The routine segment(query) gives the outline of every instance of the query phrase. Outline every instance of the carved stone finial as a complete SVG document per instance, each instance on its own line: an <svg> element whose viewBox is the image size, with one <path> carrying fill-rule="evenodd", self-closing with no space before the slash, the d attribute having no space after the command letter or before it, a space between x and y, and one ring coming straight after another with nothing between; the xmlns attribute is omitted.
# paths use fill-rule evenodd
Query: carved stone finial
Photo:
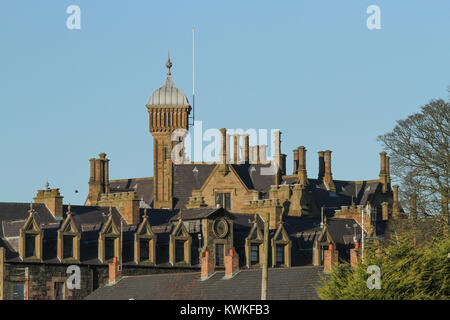
<svg viewBox="0 0 450 320"><path fill-rule="evenodd" d="M171 71L170 70L172 66L172 62L170 60L170 51L168 54L168 61L166 63L166 67L168 68L168 72L167 75L169 76L171 75Z"/></svg>
<svg viewBox="0 0 450 320"><path fill-rule="evenodd" d="M67 215L72 215L71 209L71 205L69 204L68 204L68 210L67 208L68 212L67 210Z"/></svg>
<svg viewBox="0 0 450 320"><path fill-rule="evenodd" d="M48 190L49 190L49 184L48 179L45 184L45 189Z"/></svg>
<svg viewBox="0 0 450 320"><path fill-rule="evenodd" d="M33 213L33 203L30 203L30 207L29 211L28 211L31 216Z"/></svg>
<svg viewBox="0 0 450 320"><path fill-rule="evenodd" d="M143 218L145 221L148 217L147 212L147 208L144 209L144 214Z"/></svg>

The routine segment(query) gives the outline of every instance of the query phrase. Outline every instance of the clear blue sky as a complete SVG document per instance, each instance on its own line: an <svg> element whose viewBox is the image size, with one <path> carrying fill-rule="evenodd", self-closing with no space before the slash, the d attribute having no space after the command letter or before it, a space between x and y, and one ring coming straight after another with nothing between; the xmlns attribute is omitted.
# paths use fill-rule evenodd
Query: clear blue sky
<svg viewBox="0 0 450 320"><path fill-rule="evenodd" d="M196 118L203 121L203 128L279 128L283 133L282 151L288 154L288 172L292 170L292 149L300 145L306 146L308 175L317 176L317 151L333 149L332 171L335 179L372 179L378 177L380 145L375 137L392 129L395 121L415 112L432 98L448 98L446 89L450 82L450 1L379 0L327 1L106 1L97 0L45 1L3 0L0 5L0 136L1 140L0 201L29 202L48 179L52 187L59 187L67 203L83 203L88 191L89 159L104 151L109 155L111 178L152 177L152 139L148 129L148 116L145 106L152 92L164 83L166 70L164 66L169 49L174 66L172 72L175 85L184 91L191 101L192 80L191 31L194 26L197 31L197 75ZM81 30L66 29L67 6L75 4L81 7ZM367 30L367 7L374 4L381 8L381 30Z"/></svg>

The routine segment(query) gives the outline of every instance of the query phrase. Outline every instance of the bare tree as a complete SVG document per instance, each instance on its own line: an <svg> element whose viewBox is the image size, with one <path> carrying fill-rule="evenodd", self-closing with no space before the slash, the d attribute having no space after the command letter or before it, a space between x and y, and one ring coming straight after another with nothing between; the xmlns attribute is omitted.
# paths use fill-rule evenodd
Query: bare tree
<svg viewBox="0 0 450 320"><path fill-rule="evenodd" d="M392 168L391 172L400 183L402 191L400 195L400 199L404 208L410 208L411 199L415 199L417 213L423 216L442 214L442 217L448 218L449 173L450 151L450 130L449 126L450 110L450 102L439 99L431 101L422 107L420 112L410 115L406 119L398 121L392 132L379 136L378 140L382 142L386 151L390 154Z"/></svg>

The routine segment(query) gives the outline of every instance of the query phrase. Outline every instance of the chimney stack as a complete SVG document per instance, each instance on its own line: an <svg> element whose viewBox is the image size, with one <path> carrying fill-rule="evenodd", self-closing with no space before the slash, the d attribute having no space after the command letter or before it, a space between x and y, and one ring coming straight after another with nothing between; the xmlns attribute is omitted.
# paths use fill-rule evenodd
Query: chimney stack
<svg viewBox="0 0 450 320"><path fill-rule="evenodd" d="M233 158L234 164L238 164L239 162L239 136L240 135L237 134L233 135L234 147L234 156Z"/></svg>
<svg viewBox="0 0 450 320"><path fill-rule="evenodd" d="M325 174L323 180L326 186L328 191L336 191L336 188L335 188L332 176L331 163L331 152L333 151L327 150L325 152Z"/></svg>
<svg viewBox="0 0 450 320"><path fill-rule="evenodd" d="M330 244L328 250L325 250L324 255L324 271L326 272L330 271L333 267L333 266L337 264L338 260L338 252L334 247L332 244Z"/></svg>
<svg viewBox="0 0 450 320"><path fill-rule="evenodd" d="M308 183L306 165L306 148L303 146L299 146L298 149L298 171L299 183L303 185L307 185Z"/></svg>
<svg viewBox="0 0 450 320"><path fill-rule="evenodd" d="M249 134L245 134L243 135L244 139L244 146L243 150L244 156L243 156L245 165L246 164L249 164Z"/></svg>
<svg viewBox="0 0 450 320"><path fill-rule="evenodd" d="M387 165L389 160L387 160L386 153L386 152L382 151L384 152L380 152L380 171L379 175L380 181L382 184L382 192L385 193L388 191L388 172Z"/></svg>
<svg viewBox="0 0 450 320"><path fill-rule="evenodd" d="M230 135L227 134L226 137L226 163L230 163L231 161L230 162L231 158L230 160L231 155L230 150Z"/></svg>
<svg viewBox="0 0 450 320"><path fill-rule="evenodd" d="M88 199L85 205L96 205L100 198L100 195L104 193L109 193L109 159L107 159L105 153L99 153L99 159L92 158L88 161L90 161L90 169L89 192Z"/></svg>
<svg viewBox="0 0 450 320"><path fill-rule="evenodd" d="M297 174L298 172L299 156L299 151L298 149L294 149L293 152L293 174Z"/></svg>
<svg viewBox="0 0 450 320"><path fill-rule="evenodd" d="M119 265L117 261L117 257L113 257L113 262L109 263L109 284L115 284L120 278L122 270L121 270Z"/></svg>
<svg viewBox="0 0 450 320"><path fill-rule="evenodd" d="M36 197L34 198L34 202L38 204L45 204L54 217L58 217L63 218L63 196L60 195L59 189L49 189L47 188L43 190L38 190Z"/></svg>
<svg viewBox="0 0 450 320"><path fill-rule="evenodd" d="M220 163L224 165L226 164L227 156L227 144L226 140L227 140L226 128L222 128L220 129L221 135L221 148L220 159Z"/></svg>
<svg viewBox="0 0 450 320"><path fill-rule="evenodd" d="M258 145L257 144L254 148L255 160L256 164L260 164L260 146Z"/></svg>
<svg viewBox="0 0 450 320"><path fill-rule="evenodd" d="M206 280L211 277L214 272L215 264L214 258L210 256L210 252L206 251L204 255L201 259L201 280Z"/></svg>
<svg viewBox="0 0 450 320"><path fill-rule="evenodd" d="M235 253L234 249L230 249L229 251L229 255L225 256L225 279L229 279L231 278L239 272L239 258L238 254Z"/></svg>
<svg viewBox="0 0 450 320"><path fill-rule="evenodd" d="M267 145L260 145L260 162L262 163L266 163L267 161Z"/></svg>
<svg viewBox="0 0 450 320"><path fill-rule="evenodd" d="M323 151L319 151L318 153L319 163L318 180L321 181L323 181L324 176L325 172L325 168L324 153Z"/></svg>
<svg viewBox="0 0 450 320"><path fill-rule="evenodd" d="M281 184L281 178L282 174L284 171L284 165L285 158L282 157L281 150L281 131L279 130L275 130L274 133L274 157L275 177L275 185L277 185Z"/></svg>

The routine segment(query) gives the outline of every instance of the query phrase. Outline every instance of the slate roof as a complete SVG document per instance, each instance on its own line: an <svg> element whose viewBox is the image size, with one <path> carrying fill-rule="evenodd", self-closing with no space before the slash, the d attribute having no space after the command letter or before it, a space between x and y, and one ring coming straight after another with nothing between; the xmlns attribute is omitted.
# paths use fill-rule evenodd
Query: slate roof
<svg viewBox="0 0 450 320"><path fill-rule="evenodd" d="M174 165L173 176L173 185L174 207L177 208L185 208L185 206L188 202L193 190L200 189L205 181L209 176L216 166L216 164L180 164Z"/></svg>
<svg viewBox="0 0 450 320"><path fill-rule="evenodd" d="M152 205L153 199L153 180L152 176L147 178L134 178L130 179L110 180L110 192L114 193L115 192L124 192L135 191L140 199L149 207Z"/></svg>
<svg viewBox="0 0 450 320"><path fill-rule="evenodd" d="M164 299L183 300L259 300L261 293L261 283L262 269L252 269L250 270L242 270L231 279L223 280L224 272L217 272L210 278L204 281L200 281L200 273L182 273L124 277L117 283L111 286L105 286L98 289L84 299L91 300L127 300L131 299L140 300L160 300ZM323 273L323 267L310 267L276 268L268 268L268 300L307 300L318 299L315 287L319 286L320 277Z"/></svg>

